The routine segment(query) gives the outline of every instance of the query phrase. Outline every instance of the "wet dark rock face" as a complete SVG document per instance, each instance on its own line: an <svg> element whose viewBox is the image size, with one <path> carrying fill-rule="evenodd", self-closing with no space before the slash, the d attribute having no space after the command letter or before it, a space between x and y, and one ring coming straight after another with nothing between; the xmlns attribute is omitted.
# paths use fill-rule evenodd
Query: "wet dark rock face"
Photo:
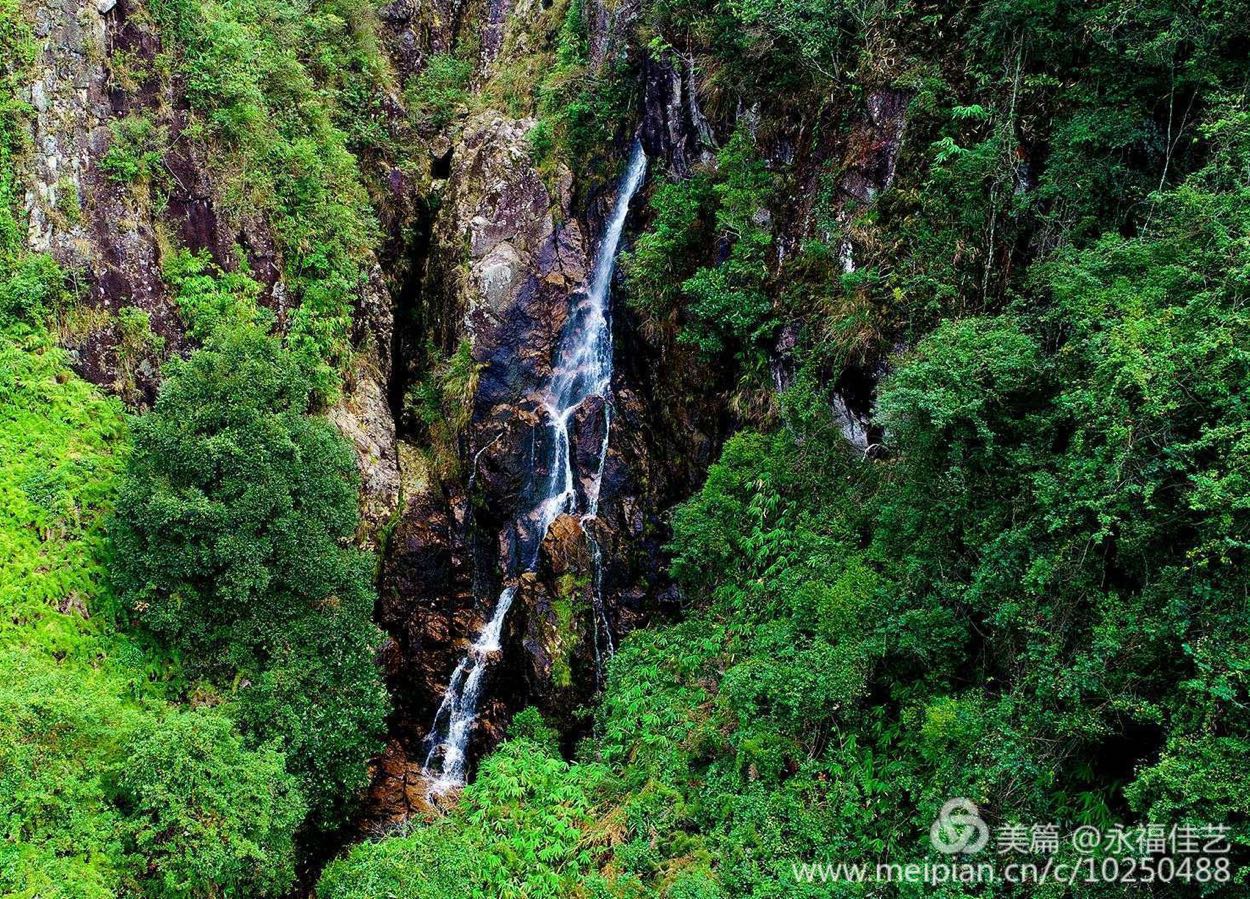
<svg viewBox="0 0 1250 899"><path fill-rule="evenodd" d="M533 168L526 137L533 124L485 111L466 122L451 151L448 177L434 222L421 312L430 339L448 355L465 340L478 369L469 423L459 438L455 473L433 473L408 500L383 562L378 618L393 638L384 655L395 704L392 744L377 769L371 829L415 811L410 797L426 752L425 737L453 670L492 612L507 573L526 569L526 547L542 539L535 570L522 574L502 634L500 652L489 669L469 754L471 764L502 738L512 714L528 705L536 705L572 746L588 724L583 709L594 700L605 658L623 634L676 610L675 590L662 578L666 509L689 494L719 441L719 416L682 410L675 415L653 393L675 373L630 331L636 323L624 308L614 313L617 373L610 402L591 397L573 415L569 428L580 510L586 510L610 419L610 437L599 488L598 518L560 516L543 538L529 512L549 471L551 434L543 401L557 344L570 308L585 292L602 217L614 196L593 197L587 210L573 208L573 176L566 170L544 179ZM594 546L602 553L602 580L595 578Z"/></svg>
<svg viewBox="0 0 1250 899"><path fill-rule="evenodd" d="M585 4L583 13L586 17L589 35L590 66L597 69L609 63L614 56L628 52L632 28L636 22L642 6L641 0L613 0L613 2L593 2Z"/></svg>
<svg viewBox="0 0 1250 899"><path fill-rule="evenodd" d="M867 206L892 183L905 129L907 106L911 98L910 93L894 89L882 88L870 92L866 99L866 111L853 129L848 148L847 172L842 179L841 188L844 194Z"/></svg>
<svg viewBox="0 0 1250 899"><path fill-rule="evenodd" d="M458 438L456 472L415 472L416 461L404 473L412 488L383 560L377 617L394 641L384 654L395 707L391 747L376 771L372 827L411 813L410 794L425 756L424 738L453 669L483 625L501 588L503 566L516 541L508 528L527 499L523 494L542 423L539 398L550 376L551 349L567 312L567 297L586 281L586 251L582 228L568 210L570 175L560 174L564 192L553 197L531 163L527 135L533 123L486 112L467 122L448 153L449 168L438 211L434 218L418 317L423 327L419 337L449 356L465 341L478 371L469 424ZM499 740L511 711L525 702L522 652L512 645L511 632L505 637L502 661L491 670L472 751L474 758Z"/></svg>
<svg viewBox="0 0 1250 899"><path fill-rule="evenodd" d="M643 65L644 110L640 130L640 136L650 157L662 160L676 177L688 177L695 166L709 162L716 144L712 125L705 117L700 107L693 67L680 58L667 56L663 59L645 58Z"/></svg>
<svg viewBox="0 0 1250 899"><path fill-rule="evenodd" d="M378 617L395 645L385 655L389 679L404 712L415 717L412 726L418 728L433 711L434 694L429 685L442 681L455 665L463 636L481 623L473 596L471 547L466 546L463 507L454 510L448 498L426 493L409 499L402 520L392 536L382 573Z"/></svg>
<svg viewBox="0 0 1250 899"><path fill-rule="evenodd" d="M776 208L772 225L779 262L797 257L806 238L832 239L832 233L813 233L816 205L828 193L821 180L832 170L840 173L825 213L837 223L836 250L842 272L854 271L863 248L860 244L865 235L857 228L856 217L869 210L892 184L905 137L911 93L888 87L868 89L859 109L853 113L822 111L821 127L808 127L808 133L824 135L818 138L804 137L802 116L779 117L784 126L761 145L769 162L790 166L789 190ZM898 349L877 347L847 361L842 369L820 373L823 381L830 389L830 415L843 434L851 451L866 457L880 453L880 434L870 423L877 384L889 370L890 356ZM792 385L795 372L794 351L802 339L795 323L788 323L779 330L772 350L771 371L775 387L781 391ZM841 125L834 115L845 117Z"/></svg>

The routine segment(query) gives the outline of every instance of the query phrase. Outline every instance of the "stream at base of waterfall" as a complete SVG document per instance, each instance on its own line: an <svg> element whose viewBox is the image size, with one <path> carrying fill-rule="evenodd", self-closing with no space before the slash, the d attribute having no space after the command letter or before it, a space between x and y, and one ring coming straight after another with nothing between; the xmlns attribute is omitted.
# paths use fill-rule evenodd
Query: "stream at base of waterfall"
<svg viewBox="0 0 1250 899"><path fill-rule="evenodd" d="M555 351L551 381L541 402L549 435L549 465L533 467L534 479L545 468L536 505L516 522L517 570L506 572L505 583L491 616L453 672L428 736L424 773L430 780L429 795L438 795L463 786L467 773L467 752L486 675L500 653L504 622L516 596L519 575L536 569L540 548L550 526L562 514L579 514L584 526L598 515L600 485L606 461L611 424L610 388L614 366L610 313L611 281L630 203L644 180L647 160L640 143L635 140L595 261L588 290L572 307ZM576 411L592 396L604 399L603 439L595 470L587 473L584 508L579 509L570 425ZM593 598L596 660L614 650L613 638L602 600L602 552L591 528L584 528L593 564Z"/></svg>

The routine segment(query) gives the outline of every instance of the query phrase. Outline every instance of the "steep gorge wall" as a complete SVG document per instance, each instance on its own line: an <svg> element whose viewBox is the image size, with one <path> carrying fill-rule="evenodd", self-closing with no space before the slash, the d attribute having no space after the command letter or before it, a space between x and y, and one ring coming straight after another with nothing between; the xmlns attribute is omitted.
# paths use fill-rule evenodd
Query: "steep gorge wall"
<svg viewBox="0 0 1250 899"><path fill-rule="evenodd" d="M421 773L426 733L452 670L489 615L516 539L515 520L533 501L523 494L526 476L543 458L542 392L550 379L552 358L572 298L585 291L605 209L614 201L613 191L579 179L562 162L553 169L536 162L530 136L538 122L487 109L453 125L447 138L447 170L435 186L437 201L423 283L418 340L445 358L467 349L472 369L465 424L441 452L420 452L421 426L406 452L408 494L383 562L378 619L393 637L384 655L395 702L394 739L380 765L374 798L377 827L424 807L426 785ZM595 585L589 544L578 519L567 515L555 521L542 548L537 572L522 578L516 605L505 622L502 659L491 672L470 757L477 758L499 740L512 713L534 703L572 741L586 726L578 711L591 701L600 679L603 654L593 608L598 585L614 640L658 615L675 614L676 596L664 576L665 513L695 487L723 432L723 398L705 390L675 417L655 395L664 380L699 378L698 372L681 373L689 358L652 351L634 330L637 322L623 306L615 308L617 375L612 386L613 424L604 467L599 516L589 524L604 554L603 583ZM596 470L606 420L602 402L590 400L572 422L573 451L581 471ZM590 45L596 58L630 51L622 36L630 21L620 8L609 16L595 5ZM496 11L483 24L483 66L477 77L487 91L499 61L490 49L498 41L523 46L534 37L497 31ZM620 160L635 125L622 121L619 141L601 149L604 160ZM508 27L521 30L542 8L518 3ZM655 169L666 173L674 164L661 155Z"/></svg>
<svg viewBox="0 0 1250 899"><path fill-rule="evenodd" d="M469 348L476 389L462 400L472 405L466 428L443 459L421 458L416 447L408 456L410 467L422 466L421 475L406 479L412 487L383 562L379 609L380 622L395 638L386 655L398 715L398 742L389 753L411 768L424 757L419 745L455 663L489 614L489 600L499 592L500 554L507 549L499 534L518 511L525 455L536 423L535 397L549 376L550 350L566 314L568 293L585 283L587 251L583 228L571 214L569 190L553 197L531 164L525 136L534 122L515 121L488 110L468 120L454 139L450 170L434 223L423 293L429 343L451 353L463 343ZM494 692L482 715L486 728L497 730L508 707L522 698ZM514 677L498 677L498 684L514 684Z"/></svg>
<svg viewBox="0 0 1250 899"><path fill-rule="evenodd" d="M211 201L195 166L181 154L169 164L185 176L170 195L170 215L158 218L144 198L111 181L100 167L112 140L109 124L137 105L161 103L168 111L164 123L180 131L176 97L149 80L123 88L112 75L110 61L114 52L131 52L151 61L159 47L159 39L150 28L133 20L131 3L62 1L35 7L35 33L41 44L29 98L34 109L33 147L26 179L30 248L49 253L68 270L86 279L82 309L63 329L62 337L84 376L142 405L154 400L159 354L144 352L133 367L125 357L116 313L129 306L145 311L168 352L182 345L182 329L161 280L157 229L161 222L199 247L218 248L219 236Z"/></svg>
<svg viewBox="0 0 1250 899"><path fill-rule="evenodd" d="M365 157L359 161L381 228L354 311L353 345L340 398L327 413L355 447L362 475L363 539L382 547L377 618L391 636L381 655L394 698L392 740L377 769L370 826L383 826L423 808L423 739L451 671L483 623L497 594L511 526L525 503L523 473L534 467L542 425L539 399L571 297L584 289L611 192L609 179L537 159L532 141L537 119L497 109L498 87L521 57L550 40L532 32L548 7L535 2L448 0L426 5L396 0L377 9L376 30L396 86L424 71L437 54L461 53L473 62L468 101L447 126L415 131L406 121L402 91L385 91L383 125L404 148L405 160ZM167 48L146 10L134 1L42 4L37 13L42 44L39 78L30 93L37 117L30 212L32 248L48 250L84 283L80 304L61 335L83 373L141 408L154 400L161 360L190 346L162 269L178 248L206 252L225 271L238 268L237 247L282 325L294 301L285 288L283 256L266 217L231 207L210 143L186 131L192 118L181 81L154 64ZM604 555L603 583L596 586L583 525L567 515L551 526L536 573L525 578L504 634L503 660L492 675L472 752L477 758L501 738L512 713L533 703L572 741L585 730L581 709L592 701L602 672L592 597L599 586L613 637L679 612L679 598L665 574L666 513L694 490L742 413L731 408L735 384L728 374L618 302L612 426L594 535ZM715 152L741 122L754 122L769 165L797 173L784 200L761 212L775 233L776 266L811 232L820 172L843 158L839 203L867 205L890 184L903 132L903 95L875 91L848 135L786 107L704 110L705 77L692 55L652 56L635 44L636 3L594 3L585 8L591 66L624 65L634 82L632 116L600 152L609 174L636 132L652 160L651 180L681 179L715 165ZM161 184L118 181L103 167L118 124L138 112L167 133ZM585 461L600 453L605 417L601 402L589 402L574 423L574 452ZM452 427L433 427L413 411L414 387L455 392ZM128 345L118 312L129 307L145 312L159 344ZM783 331L773 351L779 387L788 380L791 336ZM848 420L865 415L868 386L846 410ZM645 202L638 202L631 231L647 225Z"/></svg>
<svg viewBox="0 0 1250 899"><path fill-rule="evenodd" d="M60 336L79 372L141 410L155 401L161 363L190 349L186 319L179 311L165 269L179 250L205 254L222 271L246 270L261 286L260 302L272 309L283 328L295 303L284 280L285 260L266 214L237 200L228 149L202 136L188 101L184 78L169 64L177 51L155 23L149 8L135 0L68 1L34 6L35 32L40 42L36 78L29 90L33 114L32 152L25 161L30 248L51 253L76 284L76 302L59 317ZM361 266L366 276L357 296L351 340L357 349L346 367L342 395L329 413L356 449L364 482L362 539L371 541L393 514L398 498L398 461L389 398L395 296L412 273L411 240L425 178L386 161L362 159L362 176L370 182L384 236ZM111 167L114 152L156 153L143 163L151 170L127 177ZM397 138L405 135L400 97L390 96L386 126ZM128 128L141 121L146 145L130 148Z"/></svg>

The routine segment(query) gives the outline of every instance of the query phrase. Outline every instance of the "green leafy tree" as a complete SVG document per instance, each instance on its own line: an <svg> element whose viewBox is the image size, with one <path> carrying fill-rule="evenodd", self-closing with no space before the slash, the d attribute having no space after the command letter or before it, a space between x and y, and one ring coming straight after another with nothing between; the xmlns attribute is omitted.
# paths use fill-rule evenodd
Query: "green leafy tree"
<svg viewBox="0 0 1250 899"><path fill-rule="evenodd" d="M0 810L4 833L0 843L0 892L7 896L83 897L87 899L105 899L120 892L128 865L121 839L123 812L112 802L108 776L125 757L123 746L142 715L124 701L124 684L112 677L82 669L59 670L54 660L36 650L0 653Z"/></svg>
<svg viewBox="0 0 1250 899"><path fill-rule="evenodd" d="M301 362L259 324L244 317L222 324L187 361L173 360L154 410L135 426L135 446L120 497L113 534L118 591L139 621L180 650L189 668L237 690L244 720L258 741L277 738L308 785L311 800L322 818L364 783L364 761L375 751L386 701L371 656L379 635L372 622L371 558L349 544L357 526L356 469L345 442L325 420L308 415L312 384Z"/></svg>

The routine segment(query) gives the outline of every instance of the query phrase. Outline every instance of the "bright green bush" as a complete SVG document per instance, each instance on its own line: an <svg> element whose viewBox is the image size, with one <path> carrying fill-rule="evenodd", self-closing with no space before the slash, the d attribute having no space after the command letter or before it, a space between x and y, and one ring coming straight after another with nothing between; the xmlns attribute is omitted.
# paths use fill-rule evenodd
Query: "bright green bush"
<svg viewBox="0 0 1250 899"><path fill-rule="evenodd" d="M247 658L289 619L340 593L359 603L362 586L354 577L362 562L357 552L339 545L355 530L354 468L346 448L328 424L307 414L311 386L299 363L257 325L240 323L220 327L190 359L171 361L155 410L135 423L135 447L120 500L114 539L118 555L117 581L129 604L150 628L198 655L206 667L232 663L216 651L236 649Z"/></svg>
<svg viewBox="0 0 1250 899"><path fill-rule="evenodd" d="M0 887L6 895L73 897L130 895L210 897L229 890L254 895L282 895L294 880L294 834L306 811L282 755L269 749L247 750L229 718L214 710L174 711L160 703L135 703L128 693L127 668L112 663L104 673L84 667L65 669L34 653L6 654L0 658L7 685L0 690L0 806L6 825L0 848Z"/></svg>
<svg viewBox="0 0 1250 899"><path fill-rule="evenodd" d="M746 364L756 360L778 326L768 289L771 237L769 208L775 182L757 153L751 135L739 128L718 155L714 173L700 172L688 181L660 185L649 200L655 221L622 262L630 293L630 302L652 318L661 320L680 310L679 341L695 346L707 357L733 353ZM727 257L708 264L698 249L710 237L729 248Z"/></svg>
<svg viewBox="0 0 1250 899"><path fill-rule="evenodd" d="M168 136L147 117L133 115L111 124L112 140L108 150L100 160L100 167L112 180L125 183L147 180L161 173Z"/></svg>
<svg viewBox="0 0 1250 899"><path fill-rule="evenodd" d="M632 249L620 257L619 265L625 277L629 303L652 319L665 319L678 307L681 296L681 284L693 274L698 264L702 243L706 242L715 205L710 177L703 172L687 180L673 182L663 181L653 191L649 203L653 220L649 228L637 238Z"/></svg>
<svg viewBox="0 0 1250 899"><path fill-rule="evenodd" d="M120 893L130 863L123 841L124 813L113 801L110 777L126 755L124 746L143 714L128 702L126 679L103 675L86 666L61 667L37 649L0 652L0 804L3 837L0 841L0 893L10 896L104 899Z"/></svg>
<svg viewBox="0 0 1250 899"><path fill-rule="evenodd" d="M63 271L49 256L40 254L24 256L14 263L0 283L0 328L19 322L37 325L44 325L51 313L68 302L68 294Z"/></svg>
<svg viewBox="0 0 1250 899"><path fill-rule="evenodd" d="M127 748L125 765L116 778L120 804L126 809L124 834L143 864L135 874L146 897L216 896L223 895L282 896L296 876L293 834L307 811L294 778L286 772L283 755L269 748L248 751L228 718L210 709L181 713L141 728Z"/></svg>
<svg viewBox="0 0 1250 899"><path fill-rule="evenodd" d="M348 820L368 782L367 762L380 751L389 704L375 661L380 635L370 620L371 605L334 604L340 597L331 597L315 613L286 625L265 666L239 695L238 718L241 727L257 741L276 741L285 753L290 769L298 774L314 823L328 825Z"/></svg>
<svg viewBox="0 0 1250 899"><path fill-rule="evenodd" d="M213 264L206 253L194 254L182 249L165 261L164 276L175 292L175 299L181 316L190 335L201 340L208 338L220 327L241 317L245 318L258 315L258 301L262 288L260 284L250 277L246 269L228 272L222 270Z"/></svg>
<svg viewBox="0 0 1250 899"><path fill-rule="evenodd" d="M106 584L104 520L110 510L128 447L128 430L121 406L72 374L66 356L44 331L18 327L0 330L0 518L0 605L5 612L0 625L0 645L40 650L87 662L99 651L98 635L109 624L111 609Z"/></svg>
<svg viewBox="0 0 1250 899"><path fill-rule="evenodd" d="M460 806L447 817L430 824L413 826L408 834L356 846L345 858L330 863L318 885L318 895L331 899L375 899L382 896L411 899L462 894L537 899L562 899L602 883L591 864L595 856L586 842L584 830L593 824L594 794L606 775L599 765L569 766L551 747L522 735L507 742L485 761L475 782L465 789ZM545 735L541 721L525 715L520 730Z"/></svg>
<svg viewBox="0 0 1250 899"><path fill-rule="evenodd" d="M774 182L746 130L738 129L717 156L718 180L713 189L719 201L715 223L721 239L732 242L728 259L715 267L701 269L682 285L690 297L690 322L680 338L699 347L703 352L711 354L735 347L749 357L768 341L778 325L772 313L772 300L765 290L772 239L769 208Z"/></svg>

